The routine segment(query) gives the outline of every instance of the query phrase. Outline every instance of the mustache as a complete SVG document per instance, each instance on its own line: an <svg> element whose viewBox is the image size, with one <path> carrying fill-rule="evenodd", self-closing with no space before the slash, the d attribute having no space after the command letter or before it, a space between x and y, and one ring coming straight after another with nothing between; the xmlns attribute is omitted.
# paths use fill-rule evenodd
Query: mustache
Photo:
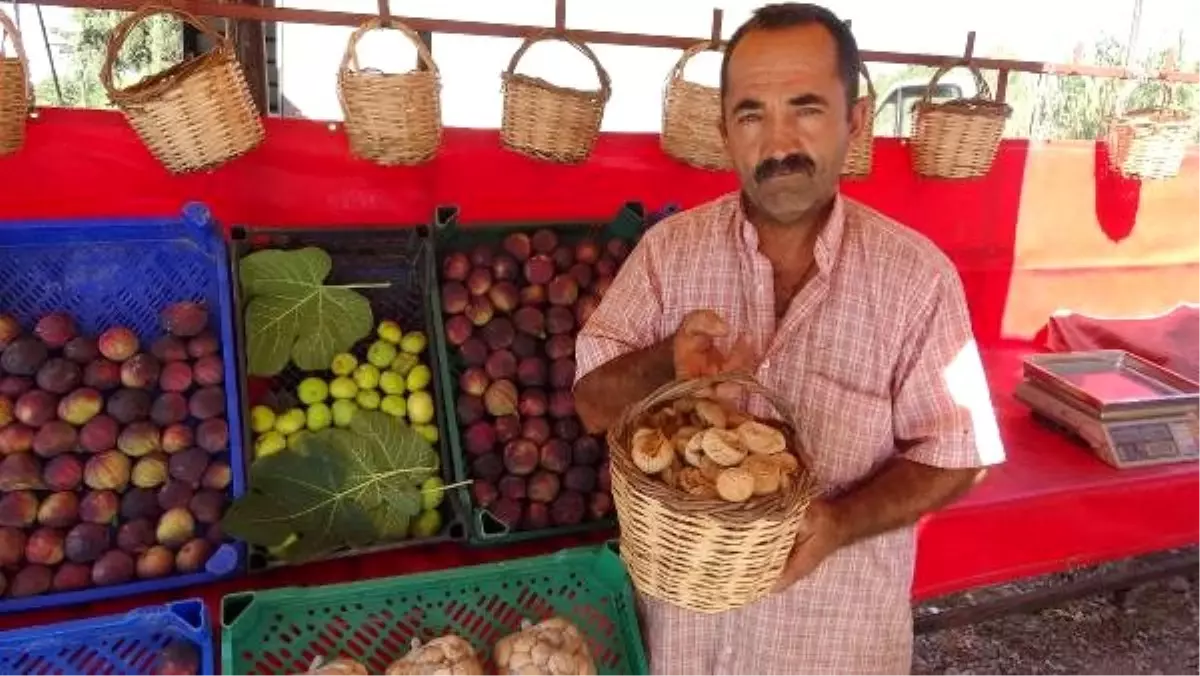
<svg viewBox="0 0 1200 676"><path fill-rule="evenodd" d="M769 158L758 164L754 172L754 177L757 182L761 182L769 178L798 172L802 172L811 177L816 171L815 161L808 155L801 153L792 153L781 159Z"/></svg>

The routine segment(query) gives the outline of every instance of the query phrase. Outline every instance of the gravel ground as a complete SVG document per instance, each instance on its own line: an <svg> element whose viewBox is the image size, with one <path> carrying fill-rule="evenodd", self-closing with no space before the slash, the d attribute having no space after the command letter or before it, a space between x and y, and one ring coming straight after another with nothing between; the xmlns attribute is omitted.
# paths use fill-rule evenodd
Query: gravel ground
<svg viewBox="0 0 1200 676"><path fill-rule="evenodd" d="M913 674L1197 674L1200 664L1198 657L1198 595L1196 585L1179 576L1133 587L1121 606L1110 592L1065 602L1055 607L1026 614L1017 614L965 627L942 630L918 636L914 651ZM937 599L921 605L917 610L918 617L1012 593L1055 584L1110 571L1137 569L1162 557L1145 557Z"/></svg>

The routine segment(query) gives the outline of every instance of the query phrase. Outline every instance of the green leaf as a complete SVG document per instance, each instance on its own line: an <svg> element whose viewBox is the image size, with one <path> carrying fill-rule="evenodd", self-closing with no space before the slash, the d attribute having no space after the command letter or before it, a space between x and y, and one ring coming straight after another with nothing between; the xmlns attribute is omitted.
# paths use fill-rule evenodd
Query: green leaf
<svg viewBox="0 0 1200 676"><path fill-rule="evenodd" d="M376 411L361 410L355 415L348 430L333 428L305 436L298 446L257 460L251 467L251 490L232 504L221 522L225 532L261 547L279 547L294 533L298 538L278 551L278 556L291 563L306 560L346 547L354 548L407 537L410 521L421 511L420 483L440 470L439 457L425 437L392 416Z"/></svg>
<svg viewBox="0 0 1200 676"><path fill-rule="evenodd" d="M296 250L261 250L243 258L239 267L239 278L248 303L245 314L248 370L252 375L266 376L278 374L292 360L302 370L322 370L327 368L335 354L349 350L359 340L370 334L374 320L369 301L353 288L388 286L388 284L326 285L325 281L333 266L329 255L319 248L309 247Z"/></svg>

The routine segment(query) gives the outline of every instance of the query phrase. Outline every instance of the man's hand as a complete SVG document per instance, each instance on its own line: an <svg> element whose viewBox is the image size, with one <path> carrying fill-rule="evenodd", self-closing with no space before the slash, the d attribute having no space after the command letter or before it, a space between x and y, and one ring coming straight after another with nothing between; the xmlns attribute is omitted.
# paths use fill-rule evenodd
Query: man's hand
<svg viewBox="0 0 1200 676"><path fill-rule="evenodd" d="M828 503L818 498L811 502L787 563L773 591L780 592L788 588L798 580L812 573L824 560L847 542L847 535L836 517L834 508Z"/></svg>
<svg viewBox="0 0 1200 676"><path fill-rule="evenodd" d="M728 355L722 354L715 346L714 339L729 335L729 327L717 313L710 310L698 310L690 313L684 317L674 337L673 345L675 374L677 378L695 378L748 369L753 364L754 356L747 336L740 337L732 347Z"/></svg>

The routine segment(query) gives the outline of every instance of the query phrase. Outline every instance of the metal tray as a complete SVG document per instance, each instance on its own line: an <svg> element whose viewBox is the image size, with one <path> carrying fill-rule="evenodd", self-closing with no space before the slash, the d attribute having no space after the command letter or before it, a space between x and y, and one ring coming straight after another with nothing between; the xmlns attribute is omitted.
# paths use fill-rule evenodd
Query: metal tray
<svg viewBox="0 0 1200 676"><path fill-rule="evenodd" d="M1200 385L1176 373L1123 350L1098 350L1094 351L1030 355L1024 359L1024 376L1059 395L1064 395L1103 418L1113 414L1196 406L1200 403Z"/></svg>

